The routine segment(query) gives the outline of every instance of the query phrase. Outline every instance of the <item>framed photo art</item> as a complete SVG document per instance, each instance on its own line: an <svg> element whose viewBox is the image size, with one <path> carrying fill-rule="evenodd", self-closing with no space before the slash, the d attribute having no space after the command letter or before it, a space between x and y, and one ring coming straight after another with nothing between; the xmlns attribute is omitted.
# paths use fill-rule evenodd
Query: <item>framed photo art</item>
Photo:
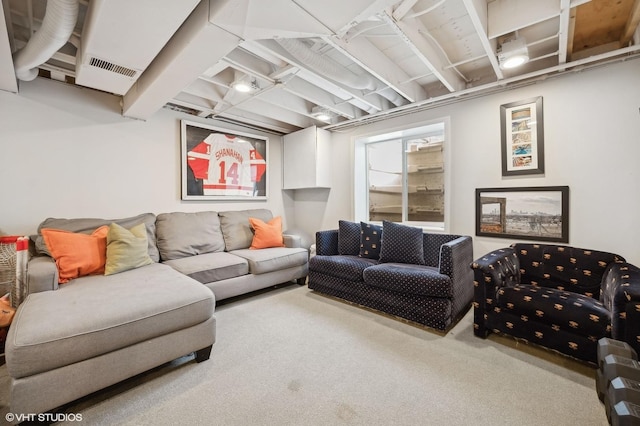
<svg viewBox="0 0 640 426"><path fill-rule="evenodd" d="M502 176L537 174L544 174L544 141L542 96L522 101L501 105L500 109L502 162Z"/></svg>
<svg viewBox="0 0 640 426"><path fill-rule="evenodd" d="M261 136L214 127L198 123L181 120L181 189L183 200L267 200L268 138Z"/></svg>
<svg viewBox="0 0 640 426"><path fill-rule="evenodd" d="M476 189L476 235L489 237L522 239L565 243L569 243L569 186L551 186L548 187L490 188Z"/></svg>

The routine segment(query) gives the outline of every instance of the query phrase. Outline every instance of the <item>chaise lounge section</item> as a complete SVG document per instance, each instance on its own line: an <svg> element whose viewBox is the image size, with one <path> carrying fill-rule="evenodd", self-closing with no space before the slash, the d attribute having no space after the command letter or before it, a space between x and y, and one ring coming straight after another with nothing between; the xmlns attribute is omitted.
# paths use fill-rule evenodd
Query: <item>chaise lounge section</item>
<svg viewBox="0 0 640 426"><path fill-rule="evenodd" d="M371 224L339 221L339 229L316 232L316 255L309 260L309 289L442 331L448 330L463 316L470 306L473 294L472 274L467 265L473 258L472 238L468 236L424 233L422 229L384 221L382 227Z"/></svg>
<svg viewBox="0 0 640 426"><path fill-rule="evenodd" d="M216 320L214 313L216 301L287 282L306 278L308 267L308 251L299 246L300 238L281 235L280 218L273 218L272 212L263 208L244 211L146 214L113 220L91 218L65 219L50 218L42 222L34 239L35 253L28 265L26 297L19 306L8 334L5 348L7 368L11 380L10 409L12 413L42 413L192 352L197 362L208 360L216 337ZM107 251L100 270L92 269L95 255Z"/></svg>

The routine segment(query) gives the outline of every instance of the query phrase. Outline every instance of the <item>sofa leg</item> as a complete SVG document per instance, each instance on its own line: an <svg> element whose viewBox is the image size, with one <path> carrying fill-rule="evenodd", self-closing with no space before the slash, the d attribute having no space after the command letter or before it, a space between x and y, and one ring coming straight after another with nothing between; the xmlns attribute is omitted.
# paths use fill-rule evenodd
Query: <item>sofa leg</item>
<svg viewBox="0 0 640 426"><path fill-rule="evenodd" d="M207 360L210 358L210 354L212 349L212 345L211 345L207 347L199 350L195 352L195 361L199 363Z"/></svg>
<svg viewBox="0 0 640 426"><path fill-rule="evenodd" d="M489 330L483 325L479 325L475 323L473 324L474 330L473 329L474 333L475 336L480 338L485 339L487 338L489 334Z"/></svg>
<svg viewBox="0 0 640 426"><path fill-rule="evenodd" d="M307 278L306 276L301 278L296 279L296 282L297 284L302 286L306 284L306 280Z"/></svg>

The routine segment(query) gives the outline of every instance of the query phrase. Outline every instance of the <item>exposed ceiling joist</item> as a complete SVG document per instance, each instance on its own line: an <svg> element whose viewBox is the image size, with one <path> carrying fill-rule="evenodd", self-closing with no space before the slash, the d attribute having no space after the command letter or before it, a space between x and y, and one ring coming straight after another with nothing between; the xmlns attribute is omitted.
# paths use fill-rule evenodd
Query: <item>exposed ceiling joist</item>
<svg viewBox="0 0 640 426"><path fill-rule="evenodd" d="M511 33L532 25L552 18L558 16L560 12L558 0L538 0L534 1L526 0L496 0L488 3L488 12L489 16L488 27L488 34L489 38L494 38Z"/></svg>
<svg viewBox="0 0 640 426"><path fill-rule="evenodd" d="M571 25L570 21L571 13L570 4L570 0L560 0L560 14L559 35L559 39L558 43L559 47L558 54L558 63L562 64L567 62L568 45L569 39L569 35L571 31L570 25Z"/></svg>
<svg viewBox="0 0 640 426"><path fill-rule="evenodd" d="M640 22L640 0L635 0L632 7L631 12L623 30L621 39L620 40L622 46L626 46L631 40L634 34L637 30L638 26Z"/></svg>
<svg viewBox="0 0 640 426"><path fill-rule="evenodd" d="M318 109L331 111L334 115L327 129L341 129L445 103L466 96L478 96L586 67L640 57L640 0L322 0L192 0L172 3L169 8L155 7L159 2L148 0L129 2L122 0L80 0L77 22L68 43L39 66L41 76L121 95L124 115L145 120L163 106L207 119L212 118L281 134L322 123L311 112ZM48 0L2 0L3 26L0 30L0 90L17 91L27 81L17 84L11 56L43 28ZM496 53L517 32L526 39L531 60L518 69L501 70ZM87 48L99 59L101 76L91 86L80 77L82 50ZM234 80L248 77L257 89L245 95L234 90ZM116 78L129 79L130 91L114 91ZM154 47L143 42L159 33L169 41ZM185 11L189 3L196 9L187 17L179 17L172 7ZM139 57L154 58L148 66L129 65ZM114 43L114 28L127 42Z"/></svg>
<svg viewBox="0 0 640 426"><path fill-rule="evenodd" d="M194 11L181 27L180 31L168 42L166 47L158 56L123 99L123 114L129 117L141 119L147 119L165 103L196 79L212 65L235 49L240 40L235 36L209 23L209 3L205 1L199 4Z"/></svg>
<svg viewBox="0 0 640 426"><path fill-rule="evenodd" d="M498 80L504 79L504 76L498 62L496 54L497 46L497 41L494 39L490 40L487 35L488 33L488 14L487 5L484 0L463 0L464 4L472 22L489 61Z"/></svg>
<svg viewBox="0 0 640 426"><path fill-rule="evenodd" d="M427 94L425 89L414 81L411 81L411 77L388 57L364 37L351 38L348 42L343 39L335 37L325 37L324 40L329 44L341 52L381 81L386 85L399 93L410 102L415 102L426 98Z"/></svg>
<svg viewBox="0 0 640 426"><path fill-rule="evenodd" d="M424 64L441 82L450 92L460 90L465 87L466 82L451 69L445 68L448 64L442 53L434 45L433 41L427 39L423 34L429 34L425 27L415 18L408 18L397 22L390 14L384 13L384 18L389 25L397 34L403 38L412 51Z"/></svg>

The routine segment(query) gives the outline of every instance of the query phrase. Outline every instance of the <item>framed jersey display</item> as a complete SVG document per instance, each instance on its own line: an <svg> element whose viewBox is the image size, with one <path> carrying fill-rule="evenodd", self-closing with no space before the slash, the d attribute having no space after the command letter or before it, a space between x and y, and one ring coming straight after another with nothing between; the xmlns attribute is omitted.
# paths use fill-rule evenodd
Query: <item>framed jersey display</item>
<svg viewBox="0 0 640 426"><path fill-rule="evenodd" d="M210 126L204 124L182 120L181 124L182 200L189 200L253 200L267 198L267 150L268 138L264 137Z"/></svg>

